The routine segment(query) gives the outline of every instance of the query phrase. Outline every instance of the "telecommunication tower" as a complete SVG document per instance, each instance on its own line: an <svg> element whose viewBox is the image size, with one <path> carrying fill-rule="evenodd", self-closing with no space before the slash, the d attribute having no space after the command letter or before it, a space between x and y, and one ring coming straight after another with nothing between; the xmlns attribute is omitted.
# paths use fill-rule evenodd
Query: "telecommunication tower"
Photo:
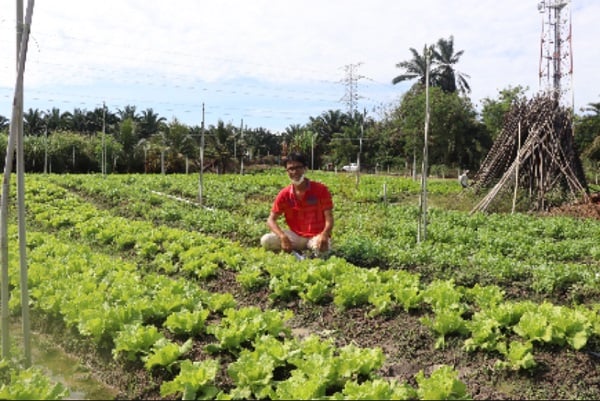
<svg viewBox="0 0 600 401"><path fill-rule="evenodd" d="M539 69L539 78L540 88L553 96L558 103L572 103L572 99L567 99L566 93L572 90L573 61L572 52L572 34L570 0L543 0L538 3L538 11L543 14Z"/></svg>

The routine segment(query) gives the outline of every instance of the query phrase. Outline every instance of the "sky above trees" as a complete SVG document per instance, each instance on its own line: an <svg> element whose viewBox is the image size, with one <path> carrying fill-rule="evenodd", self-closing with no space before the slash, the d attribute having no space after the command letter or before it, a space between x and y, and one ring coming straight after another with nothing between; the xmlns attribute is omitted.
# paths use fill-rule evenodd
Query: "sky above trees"
<svg viewBox="0 0 600 401"><path fill-rule="evenodd" d="M423 46L453 36L456 49L465 50L457 69L468 75L473 103L478 109L482 98L497 96L499 90L518 85L538 91L542 16L537 9L537 2L461 0L459 4L442 0L399 2L380 0L365 2L338 0L327 1L225 0L216 2L178 1L177 6L157 0L108 0L83 7L74 0L35 3L25 83L25 108L48 110L54 107L67 111L77 108L92 110L105 104L114 110L133 104L140 110L151 108L170 121L174 116L187 125L200 125L203 105L207 124L216 124L218 120L281 132L289 125L306 123L310 117L335 108L347 112L349 89L355 97L357 108L374 115L380 105L396 101L412 85L411 81L393 86L392 79L402 72L395 65L411 58L410 48L421 50ZM576 110L600 99L600 88L594 76L600 60L600 48L595 44L600 28L595 19L600 13L600 1L578 0L571 5L573 27L574 95ZM15 77L15 1L6 0L0 22L0 114L10 116Z"/></svg>

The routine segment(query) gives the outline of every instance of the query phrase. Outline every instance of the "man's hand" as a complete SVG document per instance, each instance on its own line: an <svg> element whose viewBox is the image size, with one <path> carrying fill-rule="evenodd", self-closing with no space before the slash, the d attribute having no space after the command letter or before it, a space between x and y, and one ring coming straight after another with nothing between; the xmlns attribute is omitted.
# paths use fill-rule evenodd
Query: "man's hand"
<svg viewBox="0 0 600 401"><path fill-rule="evenodd" d="M325 252L329 250L329 237L330 236L325 233L321 233L317 239L317 249L321 252Z"/></svg>
<svg viewBox="0 0 600 401"><path fill-rule="evenodd" d="M288 253L292 251L292 244L288 236L284 234L285 235L280 236L282 250L283 250Z"/></svg>

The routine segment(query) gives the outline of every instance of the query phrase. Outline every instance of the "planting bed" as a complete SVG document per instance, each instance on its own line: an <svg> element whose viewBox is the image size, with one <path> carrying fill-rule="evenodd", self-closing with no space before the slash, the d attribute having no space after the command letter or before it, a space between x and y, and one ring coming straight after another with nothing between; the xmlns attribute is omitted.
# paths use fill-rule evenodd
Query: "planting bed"
<svg viewBox="0 0 600 401"><path fill-rule="evenodd" d="M449 284L466 304L473 287L499 285L505 303L526 301L567 312L579 307L594 308L600 299L600 253L592 236L598 235L598 203L557 208L542 216L467 216L466 212L446 212L432 207L428 243L414 244L415 207L399 205L411 202L418 190L411 182L394 181L386 198L398 204L381 205L381 179L363 176L360 191L350 189L348 178L328 175L336 205L336 249L329 265L313 260L296 261L291 257L269 253L262 254L255 243L265 228L264 219L280 183L272 177L250 177L208 182L217 197L206 196L210 211L173 198L193 200L197 181L186 177L38 177L30 195L28 223L37 234L29 237L34 267L32 279L38 287L34 293L34 329L52 336L61 347L89 366L99 380L115 388L119 399L179 399L183 393L161 394L161 388L178 376L181 361L220 360L213 384L225 399L237 393L231 370L244 350L215 349L217 331L203 330L182 335L166 329L166 316L183 308L173 296L170 308L161 313L143 309L143 304L169 295L156 286L164 276L210 294L232 294L237 309L257 307L264 311L293 312L286 325L291 331L278 334L281 340L293 338L299 342L317 335L323 342L331 340L338 351L354 345L362 349L381 349L386 360L371 374L352 375L359 383L374 380L403 383L415 389L423 388L423 380L446 366L454 369L467 394L458 391L452 396L479 399L600 399L600 324L590 316L591 327L585 327L585 342L561 342L541 335L532 340L534 363L524 357L522 366L500 366L508 357L495 349L465 351L465 345L472 333L462 327L441 335L434 330L436 319L443 317L427 294L435 283ZM142 299L140 313L145 327L155 326L167 340L181 345L191 337L191 345L174 364L146 368L143 357L127 358L127 351L114 352L129 315L116 307L137 301L122 286L129 282L148 286L134 289ZM67 268L65 275L81 275L80 282L90 279L89 288L106 293L104 316L120 318L106 327L80 319L84 310L88 315L101 300L73 297L81 313L73 313L64 306L71 298L61 294L62 302L50 303L56 292L41 280L53 267L52 257ZM341 277L345 270L355 272L358 290L391 279L385 274L399 270L418 277L424 298L409 308L398 301L386 303L382 292L354 301L340 297L353 281ZM295 270L331 275L321 298L285 273ZM433 183L431 205L456 202L458 188ZM471 322L484 306L469 299L469 306L456 305L464 322ZM522 341L515 321L503 327L502 341ZM211 310L204 327L215 326L225 320L222 309ZM293 375L289 368L273 370L273 383L280 383ZM179 285L171 291L181 291L181 297L204 297ZM342 397L342 387L332 386L324 397ZM99 263L89 278L86 269L93 263ZM456 209L469 210L469 204L460 204ZM289 294L281 283L289 279ZM199 232L217 240L195 236ZM117 297L131 296L129 302ZM201 252L193 254L197 243Z"/></svg>

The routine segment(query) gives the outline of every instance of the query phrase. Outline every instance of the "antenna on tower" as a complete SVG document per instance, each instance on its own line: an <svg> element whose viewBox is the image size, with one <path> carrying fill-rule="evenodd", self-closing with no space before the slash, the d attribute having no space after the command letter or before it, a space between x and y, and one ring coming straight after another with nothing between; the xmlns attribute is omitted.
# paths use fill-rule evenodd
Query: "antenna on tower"
<svg viewBox="0 0 600 401"><path fill-rule="evenodd" d="M565 82L568 89L572 90L573 61L572 54L572 38L570 0L543 0L538 3L537 9L542 15L542 29L540 55L539 78L540 88L550 94L559 104L565 96Z"/></svg>

